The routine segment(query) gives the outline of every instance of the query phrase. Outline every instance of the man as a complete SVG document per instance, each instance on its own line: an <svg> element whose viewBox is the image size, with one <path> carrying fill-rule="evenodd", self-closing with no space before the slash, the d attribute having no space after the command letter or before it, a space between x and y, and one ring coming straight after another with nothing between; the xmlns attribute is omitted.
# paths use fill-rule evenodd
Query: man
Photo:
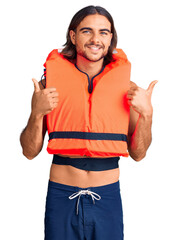
<svg viewBox="0 0 177 240"><path fill-rule="evenodd" d="M121 199L119 188L119 174L118 161L120 156L128 156L128 152L135 161L139 161L144 158L151 141L152 110L151 99L153 88L157 81L151 82L147 90L140 88L134 82L129 82L130 74L130 63L121 48L116 50L117 38L112 17L105 9L100 7L88 6L75 14L68 29L67 41L63 50L59 54L58 50L53 50L49 55L44 65L46 69L46 78L39 82L33 78L34 90L32 101L32 111L27 125L20 137L24 155L29 159L33 159L41 151L46 130L49 132L48 152L54 156L51 168L46 205L45 220L45 240L63 239L114 240L123 240L123 217Z"/></svg>

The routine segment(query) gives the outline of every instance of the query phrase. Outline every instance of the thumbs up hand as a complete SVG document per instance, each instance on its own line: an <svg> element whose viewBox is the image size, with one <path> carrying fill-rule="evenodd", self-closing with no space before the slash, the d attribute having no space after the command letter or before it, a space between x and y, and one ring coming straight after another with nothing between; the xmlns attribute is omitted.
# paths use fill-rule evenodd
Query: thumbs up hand
<svg viewBox="0 0 177 240"><path fill-rule="evenodd" d="M35 78L32 78L32 80L34 84L34 92L39 92L41 90L38 82Z"/></svg>
<svg viewBox="0 0 177 240"><path fill-rule="evenodd" d="M37 80L33 78L32 80L34 84L34 91L32 99L32 113L36 115L37 116L42 117L50 112L55 108L57 107L58 103L58 92L56 92L56 88L51 88L41 89Z"/></svg>
<svg viewBox="0 0 177 240"><path fill-rule="evenodd" d="M131 82L130 84L130 88L128 91L127 96L129 105L132 106L133 109L141 115L147 116L148 115L152 115L153 110L151 102L151 98L153 90L155 85L158 81L156 80L150 83L148 88L146 89L141 88L136 85L135 83Z"/></svg>

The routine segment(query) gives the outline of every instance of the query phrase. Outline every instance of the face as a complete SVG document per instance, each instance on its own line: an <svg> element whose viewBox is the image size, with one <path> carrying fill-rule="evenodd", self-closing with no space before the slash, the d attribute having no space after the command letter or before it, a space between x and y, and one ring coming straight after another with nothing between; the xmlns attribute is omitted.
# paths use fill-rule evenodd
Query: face
<svg viewBox="0 0 177 240"><path fill-rule="evenodd" d="M109 47L111 43L112 36L111 29L111 24L106 17L96 14L94 15L90 15L84 18L78 26L75 32L71 30L70 35L72 43L76 46L77 55L77 59L78 57L86 59L89 61L96 62L102 60L107 54Z"/></svg>

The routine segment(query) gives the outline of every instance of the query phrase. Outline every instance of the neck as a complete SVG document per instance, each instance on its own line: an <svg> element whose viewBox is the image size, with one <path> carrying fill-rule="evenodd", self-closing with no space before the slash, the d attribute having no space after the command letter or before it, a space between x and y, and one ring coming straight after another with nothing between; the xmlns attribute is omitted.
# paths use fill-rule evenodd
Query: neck
<svg viewBox="0 0 177 240"><path fill-rule="evenodd" d="M93 62L83 58L78 58L77 56L76 63L78 68L82 71L88 74L89 78L91 78L98 74L101 70L103 66L103 60L105 59L101 59L101 60L97 62Z"/></svg>

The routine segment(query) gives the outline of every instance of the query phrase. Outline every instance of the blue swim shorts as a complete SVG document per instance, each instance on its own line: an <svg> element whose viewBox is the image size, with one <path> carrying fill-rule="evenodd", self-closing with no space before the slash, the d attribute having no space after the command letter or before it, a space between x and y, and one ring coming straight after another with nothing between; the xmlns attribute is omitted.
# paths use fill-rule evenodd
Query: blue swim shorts
<svg viewBox="0 0 177 240"><path fill-rule="evenodd" d="M123 240L123 218L122 203L120 191L119 181L114 183L102 186L83 188L53 182L49 180L48 189L46 200L45 219L45 240Z"/></svg>

